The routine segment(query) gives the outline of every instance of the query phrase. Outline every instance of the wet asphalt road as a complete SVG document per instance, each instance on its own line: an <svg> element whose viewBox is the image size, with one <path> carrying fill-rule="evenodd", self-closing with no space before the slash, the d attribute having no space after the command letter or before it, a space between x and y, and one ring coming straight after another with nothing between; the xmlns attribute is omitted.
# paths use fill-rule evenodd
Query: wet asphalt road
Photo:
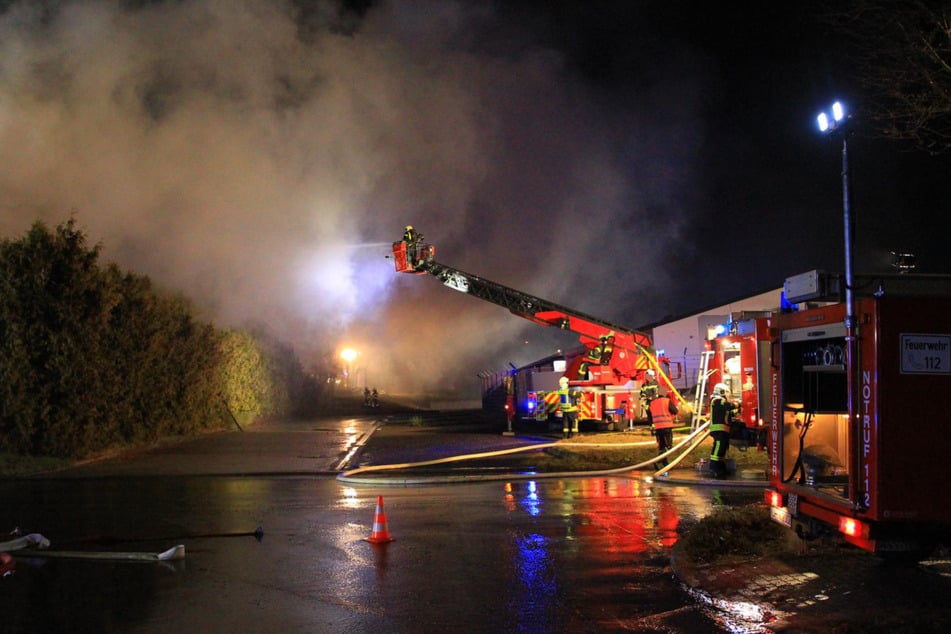
<svg viewBox="0 0 951 634"><path fill-rule="evenodd" d="M670 574L669 551L680 530L725 501L717 492L651 484L636 478L580 478L401 487L353 486L328 475L364 441L379 459L385 452L372 444L373 419L343 417L306 423L273 423L248 432L219 434L46 477L0 483L3 523L45 534L57 549L110 550L158 552L182 542L187 557L181 562L140 564L18 557L16 574L0 583L1 632L449 632L716 632L719 628L681 589ZM368 544L381 494L392 543L382 546ZM261 542L248 535L259 525L265 530ZM498 436L489 443L514 443Z"/></svg>

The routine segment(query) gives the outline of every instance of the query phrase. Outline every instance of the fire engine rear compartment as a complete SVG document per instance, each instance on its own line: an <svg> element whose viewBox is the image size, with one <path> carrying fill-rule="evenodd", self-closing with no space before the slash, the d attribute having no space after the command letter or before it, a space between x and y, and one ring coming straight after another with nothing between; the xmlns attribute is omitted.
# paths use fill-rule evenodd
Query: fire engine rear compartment
<svg viewBox="0 0 951 634"><path fill-rule="evenodd" d="M951 424L946 403L951 385L948 344L951 340L951 297L906 297L896 294L861 299L855 304L858 327L854 419L850 425L848 414L844 313L841 303L779 317L775 323L778 327L779 393L777 416L781 421L778 468L773 476L776 486L790 495L790 510L833 523L836 517L853 517L869 524L869 531L861 536L871 550L887 550L909 536L923 543L951 538L951 507L945 499L947 465L951 456ZM914 345L927 352L908 352Z"/></svg>
<svg viewBox="0 0 951 634"><path fill-rule="evenodd" d="M849 493L850 440L848 430L848 408L845 363L845 325L840 322L783 331L781 340L783 400L782 479L791 483L800 482L815 491L846 500Z"/></svg>

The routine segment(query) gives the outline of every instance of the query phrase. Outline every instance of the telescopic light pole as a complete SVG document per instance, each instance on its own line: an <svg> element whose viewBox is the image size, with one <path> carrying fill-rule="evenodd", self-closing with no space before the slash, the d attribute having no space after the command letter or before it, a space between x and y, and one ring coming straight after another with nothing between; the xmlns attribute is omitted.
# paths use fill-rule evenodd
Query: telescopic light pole
<svg viewBox="0 0 951 634"><path fill-rule="evenodd" d="M846 129L847 118L842 104L837 101L831 107L831 119L826 112L820 113L817 118L818 125L820 132L829 135L840 135L842 140L842 175L845 277L846 327L855 326L853 288L853 225L851 217L848 159L848 147Z"/></svg>
<svg viewBox="0 0 951 634"><path fill-rule="evenodd" d="M842 141L842 189L844 233L845 295L846 313L845 317L846 343L845 366L847 386L847 406L850 428L854 435L857 430L854 426L859 416L855 389L857 385L856 371L858 330L855 315L855 305L853 291L853 224L851 216L848 158L847 124L850 119L846 116L844 106L836 100L832 105L830 114L823 112L818 115L817 120L819 131L830 136L839 135ZM850 498L856 502L860 499L858 487L859 478L850 478Z"/></svg>

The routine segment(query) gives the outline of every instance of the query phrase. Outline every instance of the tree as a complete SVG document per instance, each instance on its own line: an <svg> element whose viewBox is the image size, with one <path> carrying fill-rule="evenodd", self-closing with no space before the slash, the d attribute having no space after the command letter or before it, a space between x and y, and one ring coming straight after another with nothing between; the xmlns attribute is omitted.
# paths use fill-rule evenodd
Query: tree
<svg viewBox="0 0 951 634"><path fill-rule="evenodd" d="M80 452L95 444L98 437L109 437L113 430L103 428L101 406L97 395L106 377L99 362L102 340L110 311L117 298L99 274L97 263L99 247L87 247L85 237L71 220L52 232L39 222L34 225L22 241L3 243L2 264L4 275L2 320L6 355L1 366L4 380L3 428L14 433L4 444L15 449L36 448L49 455L65 455L77 448Z"/></svg>
<svg viewBox="0 0 951 634"><path fill-rule="evenodd" d="M192 433L224 424L223 410L215 396L220 392L217 369L219 357L215 327L195 320L186 301L154 291L148 278L123 273L115 266L99 267L100 246L88 247L86 238L72 219L52 231L36 222L22 240L0 240L0 450L23 454L80 457L120 444L150 440L164 435Z"/></svg>
<svg viewBox="0 0 951 634"><path fill-rule="evenodd" d="M877 135L901 141L912 147L936 154L951 150L951 4L930 0L856 0L848 10L831 12L826 16L847 46L846 56L863 92L862 118Z"/></svg>

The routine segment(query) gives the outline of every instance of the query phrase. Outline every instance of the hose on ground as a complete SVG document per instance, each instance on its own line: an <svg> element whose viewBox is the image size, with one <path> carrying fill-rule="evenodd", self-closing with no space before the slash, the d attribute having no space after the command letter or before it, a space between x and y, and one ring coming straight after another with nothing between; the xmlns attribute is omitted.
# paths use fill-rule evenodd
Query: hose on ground
<svg viewBox="0 0 951 634"><path fill-rule="evenodd" d="M506 473L476 474L434 477L407 477L363 478L355 476L366 473L404 469L506 455L555 447L578 446L609 446L613 447L652 444L652 441L620 444L604 443L551 442L493 451L459 455L424 461L366 466L344 471L337 476L338 481L349 484L391 485L393 486L423 484L430 484L436 482L465 482L528 479L534 480L539 479L617 475L641 469L661 459L673 454L689 443L690 448L677 458L674 464L678 463L706 437L707 423L695 430L668 451L637 464L610 469L591 471L576 471L541 473L534 472L524 473ZM669 466L659 472L667 471ZM702 434L701 439L695 439Z"/></svg>
<svg viewBox="0 0 951 634"><path fill-rule="evenodd" d="M709 421L700 426L695 433L703 432L672 462L658 470L653 475L655 477L674 468L684 459L709 436L708 425L709 427ZM673 448L669 451L665 452L664 456L673 452Z"/></svg>

